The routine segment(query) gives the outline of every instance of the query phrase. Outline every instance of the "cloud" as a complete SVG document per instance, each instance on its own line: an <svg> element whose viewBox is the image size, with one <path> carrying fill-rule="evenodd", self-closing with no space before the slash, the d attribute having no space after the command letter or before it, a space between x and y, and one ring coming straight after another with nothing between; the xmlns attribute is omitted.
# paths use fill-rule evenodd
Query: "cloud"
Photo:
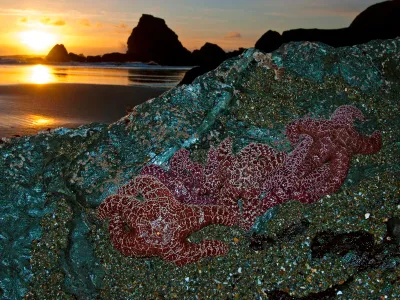
<svg viewBox="0 0 400 300"><path fill-rule="evenodd" d="M91 27L91 22L87 19L81 19L77 22L81 25L87 27Z"/></svg>
<svg viewBox="0 0 400 300"><path fill-rule="evenodd" d="M21 18L18 20L26 20L26 22L18 22L22 25L36 25L40 24L44 25L61 26L66 24L65 19L81 20L86 20L90 23L87 19L95 18L101 16L101 15L95 13L91 13L83 12L76 10L68 10L60 12L56 12L48 10L19 9L6 9L0 8L0 16L17 16ZM121 21L121 19L118 20Z"/></svg>
<svg viewBox="0 0 400 300"><path fill-rule="evenodd" d="M269 12L264 12L263 14L264 16L280 18L289 18L290 16L289 14L284 12L280 12L268 11Z"/></svg>
<svg viewBox="0 0 400 300"><path fill-rule="evenodd" d="M53 26L63 26L67 23L65 21L60 19L60 20L55 21L53 22Z"/></svg>
<svg viewBox="0 0 400 300"><path fill-rule="evenodd" d="M54 20L48 17L44 17L40 19L40 23L47 26L63 26L67 23L62 19L58 19Z"/></svg>
<svg viewBox="0 0 400 300"><path fill-rule="evenodd" d="M315 16L332 16L339 17L337 16L345 17L349 17L354 18L358 13L359 15L360 11L355 9L346 9L340 8L326 7L315 7L317 8L313 8L305 9L304 12L306 15Z"/></svg>
<svg viewBox="0 0 400 300"><path fill-rule="evenodd" d="M29 22L29 19L26 17L23 17L19 18L18 22L21 23L25 24Z"/></svg>
<svg viewBox="0 0 400 300"><path fill-rule="evenodd" d="M226 34L224 38L233 39L240 38L242 37L240 33L238 32L230 32Z"/></svg>
<svg viewBox="0 0 400 300"><path fill-rule="evenodd" d="M126 24L122 23L121 24L115 25L112 26L115 28L116 28L118 29L114 31L114 33L119 34L123 34L125 35L131 33L131 29Z"/></svg>
<svg viewBox="0 0 400 300"><path fill-rule="evenodd" d="M120 29L127 29L128 27L129 26L123 23L116 25L113 26Z"/></svg>
<svg viewBox="0 0 400 300"><path fill-rule="evenodd" d="M20 17L18 20L18 24L21 25L29 27L40 25L51 26L62 26L66 25L66 23L62 18L58 17L51 19L53 18L47 17L42 17L38 19L34 17L29 17L23 16L25 17Z"/></svg>
<svg viewBox="0 0 400 300"><path fill-rule="evenodd" d="M77 24L81 26L86 27L89 29L87 30L91 30L103 28L109 27L107 28L116 27L114 26L108 25L104 23L91 21L90 20L86 18L82 18L82 19L77 20Z"/></svg>
<svg viewBox="0 0 400 300"><path fill-rule="evenodd" d="M39 15L40 13L40 11L34 10L14 9L0 9L0 15L13 16L18 16L35 15Z"/></svg>

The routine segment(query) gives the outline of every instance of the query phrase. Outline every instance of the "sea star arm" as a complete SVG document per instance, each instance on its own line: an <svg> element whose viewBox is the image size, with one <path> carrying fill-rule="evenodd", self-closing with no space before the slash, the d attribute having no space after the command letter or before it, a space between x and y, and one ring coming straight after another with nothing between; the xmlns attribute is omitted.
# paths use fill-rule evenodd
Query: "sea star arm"
<svg viewBox="0 0 400 300"><path fill-rule="evenodd" d="M358 119L358 120L362 121L366 120L363 114L359 109L354 106L350 105L343 105L339 107L338 107L331 116L329 120L342 124L353 124L354 120Z"/></svg>
<svg viewBox="0 0 400 300"><path fill-rule="evenodd" d="M139 236L138 227L129 227L125 221L125 217L117 215L113 216L109 222L109 226L110 238L113 244L114 248L118 250L126 256L144 257L160 256L163 250L154 245L147 243L143 238Z"/></svg>
<svg viewBox="0 0 400 300"><path fill-rule="evenodd" d="M302 134L298 137L302 140L297 144L294 150L288 155L286 160L281 168L277 169L277 171L268 176L264 182L262 190L267 193L273 193L274 197L278 197L281 198L281 202L288 200L291 195L296 187L296 183L301 175L299 175L309 171L307 169L308 164L305 160L310 151L313 141L312 137L308 135ZM269 200L269 197L265 198Z"/></svg>
<svg viewBox="0 0 400 300"><path fill-rule="evenodd" d="M224 243L220 241L216 240L204 240L199 243L192 243L186 242L181 246L180 250L165 256L164 258L173 262L178 266L182 266L189 263L193 263L198 261L203 258L213 256L220 256L225 255L228 251L228 246Z"/></svg>
<svg viewBox="0 0 400 300"><path fill-rule="evenodd" d="M148 165L144 167L143 167L140 173L140 175L148 175L156 177L159 180L165 184L168 182L168 178L169 178L168 172L161 167L162 166L154 165Z"/></svg>
<svg viewBox="0 0 400 300"><path fill-rule="evenodd" d="M379 151L382 145L381 134L379 131L375 131L370 137L364 136L356 131L353 126L354 121L357 119L363 122L366 120L362 112L357 108L353 106L349 105L343 105L336 109L332 115L329 122L332 127L340 127L347 130L347 134L348 138L344 145L350 147L354 154L361 154L366 155L375 153Z"/></svg>
<svg viewBox="0 0 400 300"><path fill-rule="evenodd" d="M304 197L301 199L296 199L304 203L312 203L324 196L336 192L341 187L347 176L350 164L350 158L345 148L338 146L331 160L320 167L316 169L300 181L300 187L305 190L310 197Z"/></svg>
<svg viewBox="0 0 400 300"><path fill-rule="evenodd" d="M278 204L280 199L272 194L267 196L268 198L261 199L254 200L256 199L244 199L243 204L242 210L239 221L239 225L242 229L246 231L250 230L253 225L258 217L263 215L269 209Z"/></svg>
<svg viewBox="0 0 400 300"><path fill-rule="evenodd" d="M237 224L237 220L238 216L237 212L234 208L227 206L211 205L206 206L198 206L196 210L201 210L201 214L205 217L203 217L205 221L199 224L199 229L212 224L218 224L226 226L232 226ZM197 228L194 230L198 230Z"/></svg>
<svg viewBox="0 0 400 300"><path fill-rule="evenodd" d="M110 238L113 244L114 248L120 251L125 255L133 255L138 256L136 255L142 254L139 249L135 249L129 246L133 244L135 239L134 231L127 232L125 229L125 223L123 217L119 215L115 215L110 219L109 224L109 228Z"/></svg>
<svg viewBox="0 0 400 300"><path fill-rule="evenodd" d="M190 152L185 149L181 149L176 152L173 156L170 161L170 168L169 172L171 176L185 184L187 186L191 186L196 184L197 179L202 176L203 169L200 164L193 163L190 159Z"/></svg>
<svg viewBox="0 0 400 300"><path fill-rule="evenodd" d="M370 137L360 135L360 136L356 141L354 149L355 154L361 154L366 155L373 154L377 152L381 149L382 145L382 139L381 134L379 131L375 131Z"/></svg>
<svg viewBox="0 0 400 300"><path fill-rule="evenodd" d="M118 195L112 195L108 197L99 205L97 212L97 215L100 220L104 220L112 216L117 214L117 215L122 213L122 210L125 205L130 202L129 198L127 197L122 197Z"/></svg>
<svg viewBox="0 0 400 300"><path fill-rule="evenodd" d="M141 195L145 200L151 200L170 199L173 204L179 203L175 198L167 187L160 181L156 177L149 175L140 175L133 178L130 182L119 189L118 192L119 195L124 195L132 197L137 197Z"/></svg>
<svg viewBox="0 0 400 300"><path fill-rule="evenodd" d="M218 192L218 188L220 188L221 182L219 174L219 162L216 149L214 147L210 147L209 151L207 155L207 163L204 169L203 176L201 177L199 193L203 194L207 194L211 196L211 197L215 197Z"/></svg>

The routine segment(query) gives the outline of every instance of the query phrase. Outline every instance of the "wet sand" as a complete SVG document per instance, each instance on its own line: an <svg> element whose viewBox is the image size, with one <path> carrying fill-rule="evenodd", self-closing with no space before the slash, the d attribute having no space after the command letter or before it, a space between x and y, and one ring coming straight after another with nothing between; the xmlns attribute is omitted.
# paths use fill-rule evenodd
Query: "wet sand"
<svg viewBox="0 0 400 300"><path fill-rule="evenodd" d="M169 89L165 88L108 85L54 83L45 85L27 84L0 86L0 137L9 137L15 135L31 135L48 128L65 127L74 127L93 122L111 123L126 115L126 108L135 106L159 95Z"/></svg>

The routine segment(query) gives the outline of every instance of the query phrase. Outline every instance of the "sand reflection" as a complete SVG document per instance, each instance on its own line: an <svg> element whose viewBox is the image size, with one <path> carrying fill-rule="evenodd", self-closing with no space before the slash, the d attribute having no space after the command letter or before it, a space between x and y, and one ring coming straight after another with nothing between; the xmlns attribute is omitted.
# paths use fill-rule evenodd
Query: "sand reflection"
<svg viewBox="0 0 400 300"><path fill-rule="evenodd" d="M50 68L46 66L42 65L34 65L36 66L31 66L29 70L30 72L29 76L28 77L28 82L36 84L45 84L49 83L54 82L56 81L53 74L52 73Z"/></svg>

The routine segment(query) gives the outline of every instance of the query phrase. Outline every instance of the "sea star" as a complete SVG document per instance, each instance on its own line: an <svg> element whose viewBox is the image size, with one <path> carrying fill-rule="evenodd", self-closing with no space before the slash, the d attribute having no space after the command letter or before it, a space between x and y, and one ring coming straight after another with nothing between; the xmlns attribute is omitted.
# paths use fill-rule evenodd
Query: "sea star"
<svg viewBox="0 0 400 300"><path fill-rule="evenodd" d="M381 133L376 131L369 137L362 135L355 130L353 123L355 119L365 120L363 114L355 106L345 105L336 109L329 120L305 118L296 120L286 127L286 134L290 142L295 148L282 168L275 171L264 183L264 191L273 191L283 199L288 197L307 203L314 202L324 196L335 192L341 187L348 173L352 156L358 154L372 154L378 152L382 146Z"/></svg>
<svg viewBox="0 0 400 300"><path fill-rule="evenodd" d="M371 154L379 151L382 145L380 132L375 132L369 137L363 136L354 129L353 124L354 119L364 120L363 114L355 107L346 105L338 108L328 120L306 118L297 120L287 126L286 134L294 149L289 153L279 152L264 144L250 144L236 154L232 154L232 142L228 137L216 149L211 146L205 166L191 162L188 150L180 150L171 158L169 171L157 166L147 166L142 171L142 175L136 177L129 183L118 189L117 194L107 197L98 210L99 219L110 219L109 226L110 236L115 248L124 254L139 257L159 256L180 265L197 261L203 257L223 255L229 250L221 241L204 240L199 244L193 244L185 240L189 234L211 224L221 224L227 226L238 225L246 230L250 229L257 217L265 213L269 208L292 199L307 203L315 202L323 196L335 192L343 183L349 170L351 157L356 154ZM137 200L143 195L144 201ZM127 224L129 231L124 230Z"/></svg>
<svg viewBox="0 0 400 300"><path fill-rule="evenodd" d="M232 154L232 142L230 138L226 138L216 150L218 165L211 177L218 185L213 185L218 192L215 193L217 198L217 204L223 206L238 210L239 215L238 224L243 230L249 230L257 217L263 214L270 208L278 204L271 196L268 202L261 200L262 189L266 176L279 168L286 160L287 154L283 152L279 152L265 144L251 143L245 147L237 154Z"/></svg>
<svg viewBox="0 0 400 300"><path fill-rule="evenodd" d="M229 206L238 210L238 199L243 199L240 209L242 217L240 218L239 225L246 230L250 228L255 218L247 215L250 210L252 215L260 215L272 206L277 205L272 200L267 203L261 203L260 199L261 189L266 176L277 168L285 161L287 154L283 152L278 152L268 145L252 143L246 146L237 154L232 153L232 140L227 137L217 148L211 147L208 153L207 163L203 166L192 162L189 157L189 151L183 149L176 152L170 161L169 171L165 170L159 166L153 165L146 166L141 170L141 175L150 175L156 177L169 188L177 200L186 204L206 205L217 204L225 207Z"/></svg>
<svg viewBox="0 0 400 300"><path fill-rule="evenodd" d="M201 186L204 181L202 178L204 176L205 168L200 164L193 163L189 158L190 152L185 149L181 149L174 154L170 160L170 165L168 171L157 165L148 165L143 168L140 174L143 175L150 175L155 177L169 188L172 192L177 200L184 204L207 205L216 204L216 199L209 194L201 193L202 188ZM208 167L211 167L215 164L209 160Z"/></svg>
<svg viewBox="0 0 400 300"><path fill-rule="evenodd" d="M171 159L168 171L157 165L149 165L144 167L141 172L141 175L150 175L156 177L170 189L178 201L188 204L197 204L201 205L216 204L228 204L221 200L221 188L228 186L239 188L241 192L250 195L258 195L263 182L263 178L270 172L277 168L286 159L286 153L282 152L278 152L269 146L264 144L251 143L244 148L235 156L232 152L232 142L230 138L226 138L217 148L211 147L208 153L207 163L204 166L198 163L193 163L190 159L188 150L182 149L177 151Z"/></svg>
<svg viewBox="0 0 400 300"><path fill-rule="evenodd" d="M109 218L109 227L110 237L115 248L120 251L126 256L145 257L158 256L179 266L197 261L202 258L210 256L219 256L227 253L228 247L223 242L216 240L204 240L197 244L187 241L187 235L211 224L221 224L229 227L237 224L237 217L235 211L227 207L212 205L203 206L183 204L176 200L168 188L155 177L147 175L142 175L136 177L118 190L117 194L107 197L98 209L98 217L102 220ZM134 197L143 196L144 202ZM130 230L125 230L125 224Z"/></svg>
<svg viewBox="0 0 400 300"><path fill-rule="evenodd" d="M171 160L169 172L157 166L149 166L144 168L142 173L155 176L167 185L180 202L190 204L216 204L240 209L241 216L238 223L243 229L248 230L254 222L256 217L263 214L269 208L292 199L307 203L315 202L323 196L335 192L343 183L349 170L351 157L355 154L371 154L377 152L381 146L381 137L379 132L375 132L371 137L362 136L354 128L352 123L355 118L364 120L363 114L353 106L346 105L338 108L333 114L330 120L314 119L307 118L296 120L287 126L286 133L294 148L292 152L288 154L276 151L267 145L251 143L234 156L232 152L232 142L228 137L216 149L212 147L209 152L207 162L205 166L191 162L187 150L179 150Z"/></svg>

